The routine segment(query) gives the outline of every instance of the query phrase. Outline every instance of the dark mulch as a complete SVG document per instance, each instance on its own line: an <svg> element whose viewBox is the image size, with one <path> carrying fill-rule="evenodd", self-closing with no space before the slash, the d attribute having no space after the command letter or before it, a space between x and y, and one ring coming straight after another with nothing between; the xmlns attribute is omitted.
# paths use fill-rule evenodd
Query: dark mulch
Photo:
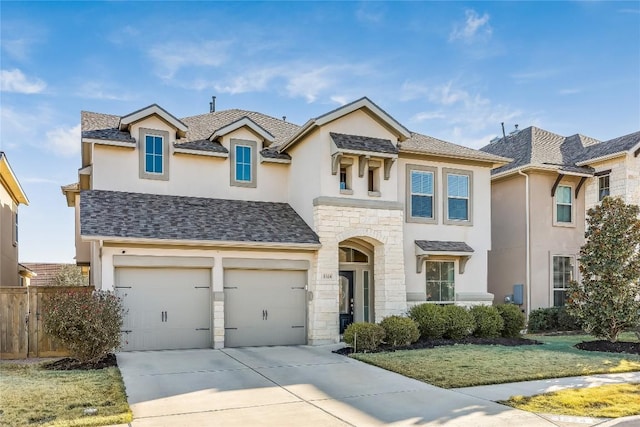
<svg viewBox="0 0 640 427"><path fill-rule="evenodd" d="M371 351L371 353L380 352L390 352L400 350L407 350L426 349L441 346L447 346L461 344L486 345L518 346L527 345L539 345L544 343L535 340L523 338L486 338L468 337L460 340L442 339L426 340L422 340L408 346L397 347L395 348L385 344L381 345L378 349ZM335 353L345 355L351 354L354 350L350 347L345 347L333 352Z"/></svg>
<svg viewBox="0 0 640 427"><path fill-rule="evenodd" d="M581 350L614 353L623 353L636 354L640 355L640 342L626 342L620 341L616 342L612 342L605 340L598 340L596 341L589 341L576 344L575 347Z"/></svg>
<svg viewBox="0 0 640 427"><path fill-rule="evenodd" d="M110 353L98 361L82 363L76 359L70 358L65 358L43 364L42 367L47 370L93 370L102 369L110 367L117 367L117 362L115 354Z"/></svg>

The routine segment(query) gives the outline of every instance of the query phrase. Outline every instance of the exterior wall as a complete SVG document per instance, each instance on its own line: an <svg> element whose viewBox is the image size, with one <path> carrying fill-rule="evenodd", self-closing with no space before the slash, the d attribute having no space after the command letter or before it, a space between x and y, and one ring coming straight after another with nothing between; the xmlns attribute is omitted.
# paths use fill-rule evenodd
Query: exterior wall
<svg viewBox="0 0 640 427"><path fill-rule="evenodd" d="M0 286L19 286L18 265L18 246L14 244L14 213L17 211L18 207L7 190L0 184L0 280Z"/></svg>
<svg viewBox="0 0 640 427"><path fill-rule="evenodd" d="M326 172L322 166L329 159L324 159L325 155L322 145L323 143L320 137L320 133L317 131L310 135L308 140L293 147L289 152L292 158L287 179L288 185L288 202L297 213L303 218L306 223L311 225L314 223L313 204L313 200L320 195L320 184L321 176L324 172L330 174L330 166Z"/></svg>
<svg viewBox="0 0 640 427"><path fill-rule="evenodd" d="M555 207L554 199L551 195L551 190L556 179L557 174L530 173L530 188L531 254L531 310L544 307L549 307L553 305L552 294L552 274L551 255L564 255L577 257L584 242L585 220L584 188L575 199L575 190L580 180L580 177L566 176L558 185L568 185L572 187L573 215L573 226L559 226L553 224L553 214ZM577 262L575 274L577 278Z"/></svg>
<svg viewBox="0 0 640 427"><path fill-rule="evenodd" d="M80 234L80 194L78 193L75 197L75 235L76 257L76 264L86 264L90 263L91 259L91 248L89 242L82 242Z"/></svg>
<svg viewBox="0 0 640 427"><path fill-rule="evenodd" d="M611 170L610 177L610 195L616 197L621 197L627 203L640 205L640 157L633 157L633 155L627 155L606 161L590 164L598 172L600 171ZM598 178L594 177L587 180L585 184L585 197L587 210L599 204L598 195Z"/></svg>
<svg viewBox="0 0 640 427"><path fill-rule="evenodd" d="M140 177L140 141L137 148L118 147L96 144L94 148L93 160L92 189L172 195L280 202L287 202L287 186L281 184L287 181L288 171L288 164L261 163L261 157L258 152L256 168L257 186L254 188L230 186L231 160L226 158L178 153L174 152L175 131L161 120L151 117L132 126L131 135L137 139L140 127L169 132L169 180L144 179ZM229 140L234 138L257 141L258 151L262 150L262 144L257 136L243 127L223 137L221 143L229 150Z"/></svg>
<svg viewBox="0 0 640 427"><path fill-rule="evenodd" d="M315 231L319 235L322 248L318 251L316 259L312 263L310 289L313 296L313 302L309 308L309 324L313 326L309 331L309 344L315 345L320 344L334 343L339 341L339 314L338 297L339 245L342 241L353 238L362 239L374 246L374 303L375 323L390 315L403 314L406 310L406 292L404 272L404 259L402 250L403 234L403 212L398 209L373 209L324 205L314 206L314 217Z"/></svg>
<svg viewBox="0 0 640 427"><path fill-rule="evenodd" d="M403 157L397 163L397 188L398 200L404 206L403 219L404 238L403 247L405 263L404 268L407 292L413 304L426 301L426 274L424 270L419 275L416 271L416 255L415 240L461 241L466 243L475 250L467 263L463 274L459 274L459 260L454 257L456 270L455 276L456 296L457 303L463 305L489 304L494 298L487 293L487 272L488 252L491 248L491 197L490 168L469 164L425 160ZM436 200L435 205L437 221L433 224L407 222L404 216L408 210L406 192L406 165L416 165L434 167L437 175L435 193ZM445 224L444 207L447 198L444 189L444 168L453 168L458 170L471 171L473 175L470 225L459 225Z"/></svg>
<svg viewBox="0 0 640 427"><path fill-rule="evenodd" d="M513 284L526 284L526 178L518 174L505 179L493 181L491 197L492 203L491 231L492 237L492 247L488 259L488 290L495 295L494 304L503 303L505 296L513 294Z"/></svg>
<svg viewBox="0 0 640 427"><path fill-rule="evenodd" d="M222 259L227 258L302 260L311 262L312 266L316 259L315 252L259 251L249 251L226 249L204 248L200 249L162 248L154 248L119 246L103 246L100 269L94 267L93 275L101 282L103 290L114 290L115 277L114 256L148 256L181 257L187 259L194 257L209 258L213 260L211 297L212 329L212 342L215 348L224 348L224 292L223 283L224 273ZM317 334L316 328L325 326L312 322L309 315L307 328L310 344L312 335ZM308 313L313 312L313 306L318 302L314 299L308 298ZM310 269L308 283L312 283L312 274Z"/></svg>

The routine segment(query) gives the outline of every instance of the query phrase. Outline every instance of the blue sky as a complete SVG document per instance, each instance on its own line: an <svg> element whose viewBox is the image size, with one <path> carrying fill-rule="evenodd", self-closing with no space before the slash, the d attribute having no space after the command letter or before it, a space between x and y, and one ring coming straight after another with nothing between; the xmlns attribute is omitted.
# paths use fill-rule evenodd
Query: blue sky
<svg viewBox="0 0 640 427"><path fill-rule="evenodd" d="M478 149L499 133L502 121L508 130L533 125L564 135L580 133L604 140L640 130L640 4L636 2L277 2L259 3L237 2L162 2L0 2L1 46L0 143L32 204L20 210L20 261L74 262L73 210L67 207L59 186L75 182L80 164L79 111L84 110L123 115L155 102L180 118L207 112L211 94L217 96L217 109L238 108L258 111L299 124L361 96L367 96L412 130Z"/></svg>

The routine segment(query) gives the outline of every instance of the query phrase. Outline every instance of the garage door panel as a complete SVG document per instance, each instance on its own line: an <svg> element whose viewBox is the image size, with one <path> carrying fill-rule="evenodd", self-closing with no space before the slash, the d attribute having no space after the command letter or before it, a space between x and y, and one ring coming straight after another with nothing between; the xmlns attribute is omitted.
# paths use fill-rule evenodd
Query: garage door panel
<svg viewBox="0 0 640 427"><path fill-rule="evenodd" d="M197 348L206 348L211 346L211 333L210 329L211 309L210 299L211 291L210 284L211 270L205 269L155 268L117 268L116 273L116 293L122 297L124 306L128 311L124 318L123 333L123 350L147 350Z"/></svg>
<svg viewBox="0 0 640 427"><path fill-rule="evenodd" d="M225 270L225 347L273 345L297 345L306 343L306 271L250 270Z"/></svg>

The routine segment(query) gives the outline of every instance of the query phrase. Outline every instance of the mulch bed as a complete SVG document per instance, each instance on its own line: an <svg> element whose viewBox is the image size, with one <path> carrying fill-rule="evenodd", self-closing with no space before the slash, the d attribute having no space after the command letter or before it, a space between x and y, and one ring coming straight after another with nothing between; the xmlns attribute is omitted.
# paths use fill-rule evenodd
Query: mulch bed
<svg viewBox="0 0 640 427"><path fill-rule="evenodd" d="M605 340L582 342L575 345L575 347L581 350L614 353L623 353L636 354L640 355L640 342L626 342L620 341L616 342L612 342Z"/></svg>
<svg viewBox="0 0 640 427"><path fill-rule="evenodd" d="M102 369L110 367L117 367L117 362L115 354L110 353L98 361L83 363L79 362L77 359L69 358L65 358L43 364L42 367L47 370L91 370Z"/></svg>
<svg viewBox="0 0 640 427"><path fill-rule="evenodd" d="M428 340L422 340L408 346L397 347L395 348L384 344L369 353L384 352L391 352L399 350L407 350L426 349L441 346L447 346L459 344L488 345L516 346L529 345L539 345L544 343L535 340L523 338L486 338L468 337L461 340L442 339ZM350 347L344 347L333 352L335 353L345 355L351 354L354 350Z"/></svg>

